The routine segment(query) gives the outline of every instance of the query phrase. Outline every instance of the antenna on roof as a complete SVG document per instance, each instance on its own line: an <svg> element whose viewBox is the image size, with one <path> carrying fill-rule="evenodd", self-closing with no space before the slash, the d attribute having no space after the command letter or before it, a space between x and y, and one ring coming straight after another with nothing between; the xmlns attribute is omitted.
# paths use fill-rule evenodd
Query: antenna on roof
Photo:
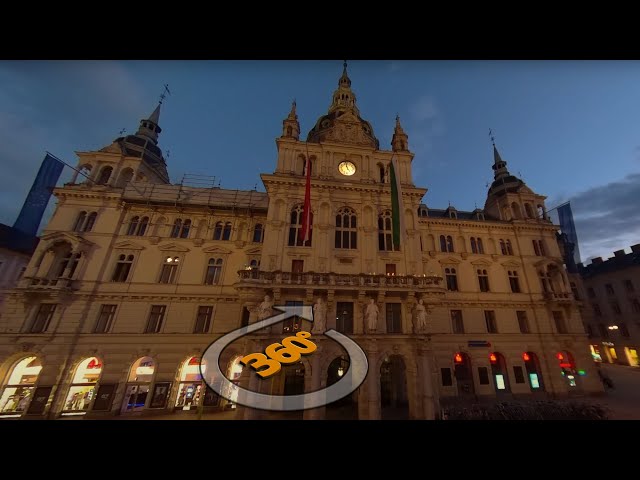
<svg viewBox="0 0 640 480"><path fill-rule="evenodd" d="M122 128L119 133L120 137L121 136L126 132L126 128Z"/></svg>
<svg viewBox="0 0 640 480"><path fill-rule="evenodd" d="M162 105L163 102L167 95L171 95L171 93L168 87L168 84L166 84L165 83L163 92L160 96L159 104Z"/></svg>

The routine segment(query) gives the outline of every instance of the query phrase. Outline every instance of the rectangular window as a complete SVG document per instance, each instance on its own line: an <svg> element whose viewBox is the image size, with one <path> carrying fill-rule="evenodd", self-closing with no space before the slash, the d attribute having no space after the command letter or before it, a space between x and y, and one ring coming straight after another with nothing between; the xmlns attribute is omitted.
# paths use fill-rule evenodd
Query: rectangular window
<svg viewBox="0 0 640 480"><path fill-rule="evenodd" d="M604 338L608 338L609 336L608 330L606 326L602 323L599 323L598 325L598 329L601 337Z"/></svg>
<svg viewBox="0 0 640 480"><path fill-rule="evenodd" d="M496 322L495 313L495 311L484 311L486 327L488 333L498 333Z"/></svg>
<svg viewBox="0 0 640 480"><path fill-rule="evenodd" d="M159 333L161 330L166 309L166 305L152 305L147 324L146 328L144 333Z"/></svg>
<svg viewBox="0 0 640 480"><path fill-rule="evenodd" d="M540 250L538 245L537 240L532 240L533 244L534 252L536 256L540 256Z"/></svg>
<svg viewBox="0 0 640 480"><path fill-rule="evenodd" d="M164 284L170 284L174 283L176 276L178 264L174 263L168 264L163 264L159 280L159 283Z"/></svg>
<svg viewBox="0 0 640 480"><path fill-rule="evenodd" d="M520 366L514 366L513 369L514 371L515 383L520 384L525 383L523 368Z"/></svg>
<svg viewBox="0 0 640 480"><path fill-rule="evenodd" d="M386 303L386 319L387 333L402 333L401 308L401 303Z"/></svg>
<svg viewBox="0 0 640 480"><path fill-rule="evenodd" d="M517 271L508 271L508 275L511 289L513 294L514 293L519 293L521 292L520 288L518 275Z"/></svg>
<svg viewBox="0 0 640 480"><path fill-rule="evenodd" d="M483 269L478 269L477 272L480 290L482 292L489 292L490 290L487 270Z"/></svg>
<svg viewBox="0 0 640 480"><path fill-rule="evenodd" d="M244 327L249 325L250 316L250 312L247 307L243 307L242 310L241 323L240 327Z"/></svg>
<svg viewBox="0 0 640 480"><path fill-rule="evenodd" d="M620 304L619 306L618 302L611 302L611 307L613 312L617 315L621 315L622 312L621 311Z"/></svg>
<svg viewBox="0 0 640 480"><path fill-rule="evenodd" d="M396 265L394 264L386 264L386 274L395 276L396 272Z"/></svg>
<svg viewBox="0 0 640 480"><path fill-rule="evenodd" d="M453 385L452 380L451 368L441 368L441 376L442 386L451 386Z"/></svg>
<svg viewBox="0 0 640 480"><path fill-rule="evenodd" d="M211 258L208 262L204 283L206 285L211 285L218 284L220 280L223 262L223 258Z"/></svg>
<svg viewBox="0 0 640 480"><path fill-rule="evenodd" d="M596 295L594 289L591 287L590 286L587 290L588 297L591 298L595 298Z"/></svg>
<svg viewBox="0 0 640 480"><path fill-rule="evenodd" d="M630 337L630 334L627 325L624 323L620 323L619 325L620 331L622 336L626 338Z"/></svg>
<svg viewBox="0 0 640 480"><path fill-rule="evenodd" d="M634 292L634 286L631 280L627 279L625 281L624 279L625 288L627 291L628 292Z"/></svg>
<svg viewBox="0 0 640 480"><path fill-rule="evenodd" d="M632 302L632 306L634 313L640 313L640 301L636 299L635 298Z"/></svg>
<svg viewBox="0 0 640 480"><path fill-rule="evenodd" d="M294 317L290 317L283 322L283 333L290 334L292 335L301 330L302 321L296 316L292 316ZM285 301L285 306L303 306L303 301Z"/></svg>
<svg viewBox="0 0 640 480"><path fill-rule="evenodd" d="M527 312L525 311L516 311L518 323L519 325L520 333L525 334L531 333L530 332L529 325L528 323Z"/></svg>
<svg viewBox="0 0 640 480"><path fill-rule="evenodd" d="M568 333L566 325L565 320L561 311L553 311L553 317L557 332L561 334L565 334Z"/></svg>
<svg viewBox="0 0 640 480"><path fill-rule="evenodd" d="M594 304L592 305L595 315L601 318L602 314L601 310L598 304Z"/></svg>
<svg viewBox="0 0 640 480"><path fill-rule="evenodd" d="M606 284L605 287L606 291L608 295L614 295L615 293L612 284Z"/></svg>
<svg viewBox="0 0 640 480"><path fill-rule="evenodd" d="M353 302L337 302L336 319L336 330L342 333L353 334Z"/></svg>
<svg viewBox="0 0 640 480"><path fill-rule="evenodd" d="M102 304L100 312L96 324L94 331L94 333L108 333L111 329L115 315L117 306L110 304Z"/></svg>
<svg viewBox="0 0 640 480"><path fill-rule="evenodd" d="M213 311L213 306L199 306L195 325L194 329L194 333L208 333L210 329Z"/></svg>
<svg viewBox="0 0 640 480"><path fill-rule="evenodd" d="M452 329L454 334L464 334L464 326L462 314L462 310L451 310L450 314L452 322Z"/></svg>
<svg viewBox="0 0 640 480"><path fill-rule="evenodd" d="M481 385L488 385L489 383L488 367L478 367L479 383Z"/></svg>
<svg viewBox="0 0 640 480"><path fill-rule="evenodd" d="M52 304L44 303L40 305L40 306L32 324L30 331L30 333L41 333L46 332L55 311L58 304Z"/></svg>
<svg viewBox="0 0 640 480"><path fill-rule="evenodd" d="M445 268L445 272L447 289L450 291L458 291L457 274L456 269L451 267L449 268Z"/></svg>
<svg viewBox="0 0 640 480"><path fill-rule="evenodd" d="M117 282L126 282L128 278L132 265L134 259L134 255L129 255L121 254L118 258L114 272L112 277L112 281Z"/></svg>
<svg viewBox="0 0 640 480"><path fill-rule="evenodd" d="M302 260L292 260L292 269L291 267L292 276L291 276L293 281L301 281L302 279L302 274L304 270L304 261Z"/></svg>
<svg viewBox="0 0 640 480"><path fill-rule="evenodd" d="M575 299L576 300L581 300L577 286L574 282L571 282L570 286Z"/></svg>

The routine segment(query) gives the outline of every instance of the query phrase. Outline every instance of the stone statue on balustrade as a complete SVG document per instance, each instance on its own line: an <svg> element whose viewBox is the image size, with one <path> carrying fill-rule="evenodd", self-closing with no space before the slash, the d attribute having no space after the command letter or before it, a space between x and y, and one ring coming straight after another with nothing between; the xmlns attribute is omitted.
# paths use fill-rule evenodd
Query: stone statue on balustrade
<svg viewBox="0 0 640 480"><path fill-rule="evenodd" d="M263 320L270 317L274 315L273 308L273 301L269 295L265 295L264 300L258 307L257 312L257 316L258 320Z"/></svg>
<svg viewBox="0 0 640 480"><path fill-rule="evenodd" d="M375 333L377 329L378 318L379 314L379 310L373 298L369 298L369 303L366 307L365 314L365 323L367 327L369 333Z"/></svg>
<svg viewBox="0 0 640 480"><path fill-rule="evenodd" d="M414 333L425 333L427 330L427 312L426 308L422 299L420 299L414 308L413 317Z"/></svg>
<svg viewBox="0 0 640 480"><path fill-rule="evenodd" d="M327 306L322 298L317 298L316 302L313 307L313 322L312 333L324 333L326 329Z"/></svg>

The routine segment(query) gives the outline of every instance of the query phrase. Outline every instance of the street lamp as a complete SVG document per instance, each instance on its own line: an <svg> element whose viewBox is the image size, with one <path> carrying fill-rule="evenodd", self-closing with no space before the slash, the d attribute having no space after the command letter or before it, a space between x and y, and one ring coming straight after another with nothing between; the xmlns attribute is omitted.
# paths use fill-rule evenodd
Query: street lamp
<svg viewBox="0 0 640 480"><path fill-rule="evenodd" d="M619 327L616 325L612 325L607 327L609 328L607 329L612 330L618 330Z"/></svg>

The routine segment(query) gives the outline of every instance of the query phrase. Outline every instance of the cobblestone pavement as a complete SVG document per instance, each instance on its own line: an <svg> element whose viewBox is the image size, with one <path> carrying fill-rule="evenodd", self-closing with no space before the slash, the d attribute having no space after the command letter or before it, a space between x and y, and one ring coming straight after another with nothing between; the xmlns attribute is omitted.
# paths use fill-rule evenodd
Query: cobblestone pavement
<svg viewBox="0 0 640 480"><path fill-rule="evenodd" d="M610 418L616 420L640 420L640 368L620 365L602 364L601 368L606 371L609 376L612 380L614 385L614 389L608 390L605 396L592 400L592 402L605 406L610 410Z"/></svg>

